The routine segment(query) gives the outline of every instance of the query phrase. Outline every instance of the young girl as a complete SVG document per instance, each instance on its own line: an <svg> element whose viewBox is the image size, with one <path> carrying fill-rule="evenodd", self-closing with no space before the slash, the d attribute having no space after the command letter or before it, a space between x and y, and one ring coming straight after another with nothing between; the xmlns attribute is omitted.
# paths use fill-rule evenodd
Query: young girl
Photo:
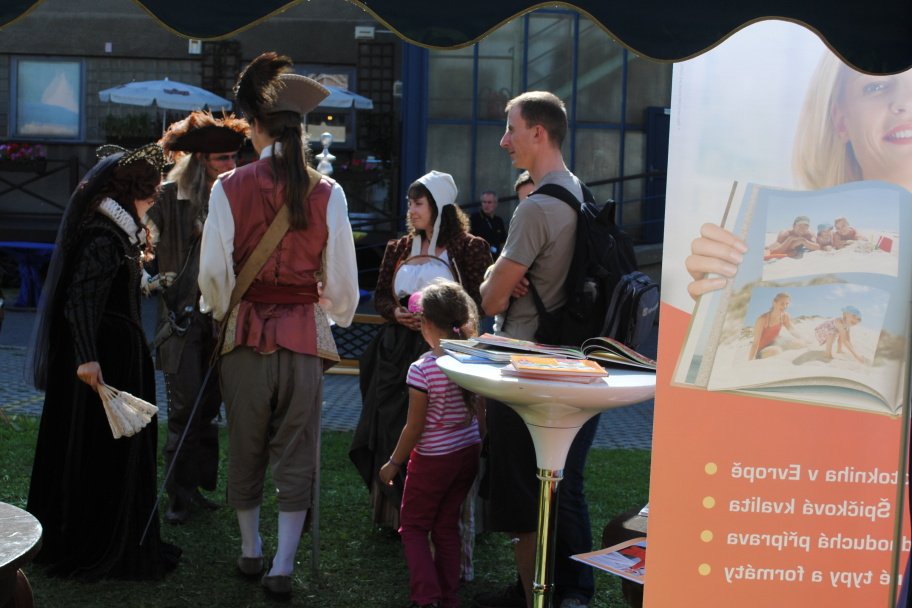
<svg viewBox="0 0 912 608"><path fill-rule="evenodd" d="M815 328L815 334L820 345L825 346L826 360L832 359L833 343L837 344L837 353L842 353L844 346L859 363L866 363L866 358L856 353L851 342L850 328L860 323L861 319L861 312L857 307L849 305L843 308L841 317L830 319L822 323Z"/></svg>
<svg viewBox="0 0 912 608"><path fill-rule="evenodd" d="M474 410L474 399L444 375L435 360L444 353L440 345L440 339L470 337L477 326L477 311L474 303L460 285L452 282L438 282L424 289L421 299L421 333L431 349L411 365L408 371L409 401L407 420L394 451L379 473L382 483L392 484L394 478L407 463L407 472L400 514L400 532L410 575L410 599L414 608L454 608L459 605L457 590L459 582L461 545L458 524L461 506L474 480L479 466L480 446L479 418ZM433 557L428 536L434 547Z"/></svg>

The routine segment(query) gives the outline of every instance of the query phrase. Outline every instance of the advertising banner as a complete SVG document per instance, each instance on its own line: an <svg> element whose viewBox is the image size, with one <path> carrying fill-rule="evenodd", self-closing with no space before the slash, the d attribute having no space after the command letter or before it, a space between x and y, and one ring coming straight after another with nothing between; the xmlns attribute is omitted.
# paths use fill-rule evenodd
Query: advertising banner
<svg viewBox="0 0 912 608"><path fill-rule="evenodd" d="M764 21L739 31L712 51L674 66L659 343L645 590L646 607L691 606L735 607L891 606L909 554L910 536L905 498L910 359L909 350L912 279L912 185L912 73L872 77L847 68L808 28L782 21Z"/></svg>

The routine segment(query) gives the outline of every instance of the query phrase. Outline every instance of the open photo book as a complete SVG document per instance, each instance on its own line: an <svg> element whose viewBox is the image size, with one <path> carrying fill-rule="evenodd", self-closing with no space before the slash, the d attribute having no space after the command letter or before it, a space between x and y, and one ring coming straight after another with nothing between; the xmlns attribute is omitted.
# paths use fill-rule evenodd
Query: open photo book
<svg viewBox="0 0 912 608"><path fill-rule="evenodd" d="M907 394L909 316L912 293L912 250L903 246L904 237L912 227L912 195L902 187L878 181L860 181L817 191L795 191L735 183L721 224L746 242L748 249L734 279L725 288L699 297L673 379L675 384L715 391L736 391L776 399L899 415Z"/></svg>
<svg viewBox="0 0 912 608"><path fill-rule="evenodd" d="M466 340L441 340L441 346L456 358L464 362L510 362L512 356L518 354L529 354L576 359L586 359L598 361L608 366L618 366L655 371L656 362L615 340L605 337L596 337L588 339L578 348L544 344L485 333L478 337Z"/></svg>

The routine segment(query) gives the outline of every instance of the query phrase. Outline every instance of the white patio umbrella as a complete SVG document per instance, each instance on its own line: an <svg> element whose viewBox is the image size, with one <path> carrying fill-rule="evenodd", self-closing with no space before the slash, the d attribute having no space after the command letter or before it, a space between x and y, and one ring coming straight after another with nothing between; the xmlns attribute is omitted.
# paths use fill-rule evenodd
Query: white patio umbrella
<svg viewBox="0 0 912 608"><path fill-rule="evenodd" d="M166 78L162 80L132 82L99 91L100 101L147 107L154 104L163 111L162 124L163 134L168 125L167 110L191 111L206 108L212 111L230 111L233 102L201 88Z"/></svg>
<svg viewBox="0 0 912 608"><path fill-rule="evenodd" d="M373 103L371 99L343 88L331 85L322 85L330 91L330 95L328 96L319 104L318 108L329 108L338 109L354 107L356 109L373 109Z"/></svg>
<svg viewBox="0 0 912 608"><path fill-rule="evenodd" d="M101 101L140 106L150 106L154 104L163 109L189 111L201 109L206 107L214 111L231 109L232 102L201 88L165 78L161 80L132 82L99 91L99 97Z"/></svg>

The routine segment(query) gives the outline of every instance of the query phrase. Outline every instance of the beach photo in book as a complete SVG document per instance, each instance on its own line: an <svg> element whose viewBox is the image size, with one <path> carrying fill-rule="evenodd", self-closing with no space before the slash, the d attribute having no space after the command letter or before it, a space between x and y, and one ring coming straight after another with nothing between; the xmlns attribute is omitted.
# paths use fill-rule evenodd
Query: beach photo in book
<svg viewBox="0 0 912 608"><path fill-rule="evenodd" d="M816 275L832 272L851 272L880 273L895 276L898 271L899 249L899 213L896 201L885 200L881 203L868 205L871 190L867 188L801 192L767 189L754 185L746 187L745 197L768 197L768 201L759 201L766 209L764 221L766 225L764 238L762 276L763 280L773 280L796 276Z"/></svg>
<svg viewBox="0 0 912 608"><path fill-rule="evenodd" d="M899 257L910 255L902 246L901 229L909 223L910 194L904 188L870 180L817 191L793 191L750 184L735 184L726 215L736 218L732 230L750 245L736 279L725 289L705 294L698 300L674 379L676 383L716 391L737 391L776 399L856 409L894 415L901 412L907 365L908 304L912 281L899 273Z"/></svg>

